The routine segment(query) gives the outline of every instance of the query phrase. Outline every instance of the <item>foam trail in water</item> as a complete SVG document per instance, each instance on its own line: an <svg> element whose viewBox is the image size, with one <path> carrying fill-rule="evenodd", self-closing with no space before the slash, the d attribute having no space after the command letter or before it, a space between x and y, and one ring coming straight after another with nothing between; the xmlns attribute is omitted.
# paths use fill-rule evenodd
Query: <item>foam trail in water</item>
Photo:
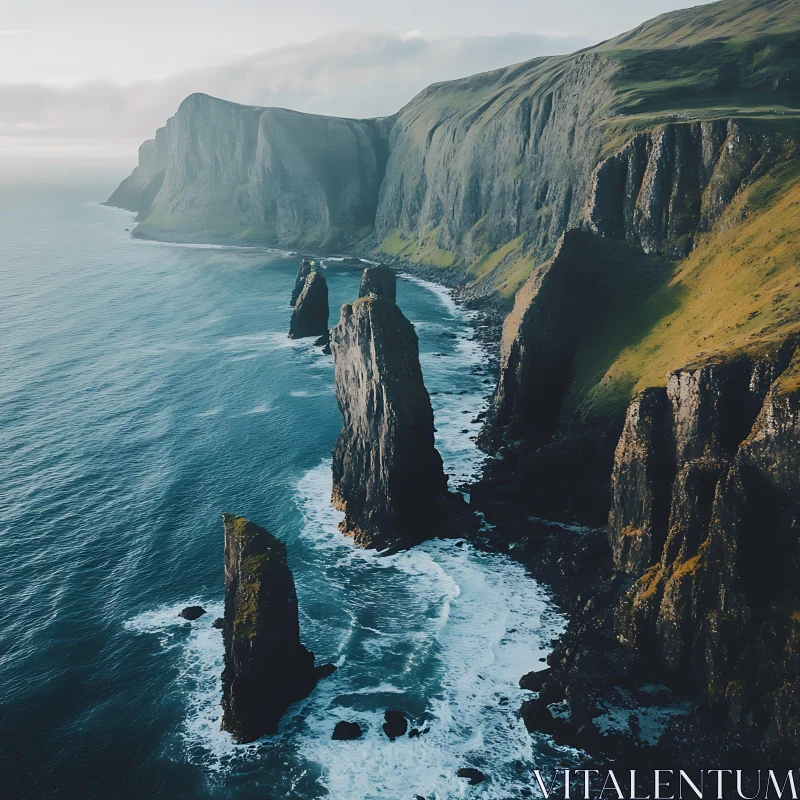
<svg viewBox="0 0 800 800"><path fill-rule="evenodd" d="M363 581L351 603L368 595L376 607L361 601L358 612L377 620L375 628L359 627L360 645L349 654L353 662L317 687L299 743L299 753L322 768L321 782L332 798L397 800L418 794L427 798L467 797L467 783L455 775L460 767L475 766L490 777L479 789L469 788L469 797L506 798L517 796L531 785L529 769L536 766L531 738L516 714L524 694L518 687L519 676L534 667L549 650L549 641L563 629L563 619L551 609L549 598L521 567L501 554L484 553L451 541L434 541L387 558L356 549L336 528L340 517L327 503L331 486L328 462L304 475L298 487L298 502L305 516L304 532L324 554L328 569L358 570ZM382 732L383 710L394 707L409 711L431 730L418 738L390 742ZM362 740L343 743L329 740L334 726L340 719L357 720L366 731ZM392 596L405 584L417 601L400 609L393 608ZM371 665L375 665L371 683L361 685ZM383 592L370 592L369 582L383 588ZM397 659L394 654L407 650L406 659ZM394 625L399 616L405 625Z"/></svg>

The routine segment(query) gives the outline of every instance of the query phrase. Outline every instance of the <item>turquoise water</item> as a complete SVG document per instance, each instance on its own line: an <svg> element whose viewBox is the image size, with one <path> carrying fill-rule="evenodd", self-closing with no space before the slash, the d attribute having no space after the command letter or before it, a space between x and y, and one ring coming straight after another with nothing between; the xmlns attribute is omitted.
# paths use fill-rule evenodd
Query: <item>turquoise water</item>
<svg viewBox="0 0 800 800"><path fill-rule="evenodd" d="M330 455L341 421L333 392L332 360L306 341L288 341L289 297L299 258L265 249L215 248L142 242L130 239L133 214L97 205L107 188L3 190L0 194L0 365L0 599L0 785L9 797L110 798L392 798L527 797L531 770L559 757L543 739L532 740L516 717L519 675L536 666L562 623L541 588L505 557L439 541L387 558L357 550L335 529L340 516L329 507ZM223 602L222 512L247 515L286 541L299 595L302 637L321 662L334 661L340 669L286 715L278 736L238 748L219 729L221 634L210 626ZM397 302L418 329L423 372L434 404L438 445L454 486L478 473L482 458L471 442L486 392L483 348L470 339L471 317L437 287L402 278ZM379 728L386 708L398 708L430 726L429 734L389 743ZM327 261L333 325L341 303L356 298L360 273ZM345 743L329 740L335 721L356 718L367 730L364 740ZM474 789L454 774L462 765L484 769L490 780ZM198 602L211 612L193 624L177 618L179 609Z"/></svg>

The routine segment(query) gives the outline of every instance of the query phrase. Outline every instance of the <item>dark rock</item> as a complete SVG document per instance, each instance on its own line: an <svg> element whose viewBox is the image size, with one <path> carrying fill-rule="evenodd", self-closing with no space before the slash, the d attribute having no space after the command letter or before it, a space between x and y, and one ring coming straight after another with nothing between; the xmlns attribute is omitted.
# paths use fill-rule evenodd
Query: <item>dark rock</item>
<svg viewBox="0 0 800 800"><path fill-rule="evenodd" d="M395 710L387 710L384 715L385 719L383 729L388 738L392 740L404 736L408 729L408 721L405 714L401 711Z"/></svg>
<svg viewBox="0 0 800 800"><path fill-rule="evenodd" d="M327 283L323 273L318 270L312 270L307 278L295 305L290 323L289 338L296 339L310 337L326 338L328 334L328 319L329 315Z"/></svg>
<svg viewBox="0 0 800 800"><path fill-rule="evenodd" d="M359 739L362 735L362 729L358 722L339 721L335 726L332 736L332 740L352 740Z"/></svg>
<svg viewBox="0 0 800 800"><path fill-rule="evenodd" d="M464 778L468 780L469 785L477 785L485 781L485 775L480 771L474 768L461 768L456 772L457 777Z"/></svg>
<svg viewBox="0 0 800 800"><path fill-rule="evenodd" d="M317 680L321 680L328 677L337 671L337 667L333 664L329 663L328 664L320 665L315 668L315 672L317 677Z"/></svg>
<svg viewBox="0 0 800 800"><path fill-rule="evenodd" d="M201 616L207 613L201 606L189 606L179 612L178 616L193 622Z"/></svg>
<svg viewBox="0 0 800 800"><path fill-rule="evenodd" d="M241 517L224 514L226 596L223 635L225 650L225 665L223 673L222 726L239 743L251 742L265 734L274 733L283 714L291 704L307 696L317 683L313 654L300 643L297 600L292 574L287 565L285 545L264 529Z"/></svg>
<svg viewBox="0 0 800 800"><path fill-rule="evenodd" d="M310 273L317 268L316 263L310 259L303 258L300 265L292 292L289 304L293 309L305 285L306 280Z"/></svg>
<svg viewBox="0 0 800 800"><path fill-rule="evenodd" d="M220 617L216 618L212 624L212 627L220 630L224 628L224 618Z"/></svg>
<svg viewBox="0 0 800 800"><path fill-rule="evenodd" d="M366 267L363 273L359 293L359 297L366 297L372 295L377 297L381 297L396 302L396 276L393 270L383 265Z"/></svg>
<svg viewBox="0 0 800 800"><path fill-rule="evenodd" d="M667 406L666 389L652 388L644 391L634 399L629 407L623 431L616 449L612 477L612 501L608 524L609 538L615 569L639 576L659 558L665 540L669 505L669 467L665 430L665 417Z"/></svg>
<svg viewBox="0 0 800 800"><path fill-rule="evenodd" d="M342 307L340 323L331 332L337 397L344 424L333 454L333 506L346 513L340 529L362 547L386 548L411 545L426 538L440 517L440 506L446 495L447 485L441 458L434 445L433 413L420 368L417 336L412 326L393 302L379 297L367 297Z"/></svg>
<svg viewBox="0 0 800 800"><path fill-rule="evenodd" d="M547 669L530 672L521 677L518 684L522 689L536 692L540 692L545 682L552 678L552 671Z"/></svg>

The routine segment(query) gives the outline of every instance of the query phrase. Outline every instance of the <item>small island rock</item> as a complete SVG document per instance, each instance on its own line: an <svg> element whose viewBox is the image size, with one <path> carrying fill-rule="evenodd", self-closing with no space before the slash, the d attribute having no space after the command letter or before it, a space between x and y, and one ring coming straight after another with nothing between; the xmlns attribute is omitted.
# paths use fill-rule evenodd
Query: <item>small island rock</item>
<svg viewBox="0 0 800 800"><path fill-rule="evenodd" d="M251 742L265 734L274 733L283 714L291 704L307 696L317 683L313 654L300 643L297 598L292 574L288 567L285 545L266 530L244 518L226 513L223 517L225 536L225 571L226 591L223 636L224 645L223 708L222 727L239 743Z"/></svg>
<svg viewBox="0 0 800 800"><path fill-rule="evenodd" d="M329 315L328 294L328 287L324 274L317 270L312 270L306 279L301 292L295 304L290 323L289 338L296 339L310 337L326 337L328 333L328 319Z"/></svg>
<svg viewBox="0 0 800 800"><path fill-rule="evenodd" d="M332 738L334 740L354 740L360 738L362 735L362 729L358 722L338 721L333 731Z"/></svg>
<svg viewBox="0 0 800 800"><path fill-rule="evenodd" d="M192 622L208 612L200 606L188 606L179 612L178 616Z"/></svg>

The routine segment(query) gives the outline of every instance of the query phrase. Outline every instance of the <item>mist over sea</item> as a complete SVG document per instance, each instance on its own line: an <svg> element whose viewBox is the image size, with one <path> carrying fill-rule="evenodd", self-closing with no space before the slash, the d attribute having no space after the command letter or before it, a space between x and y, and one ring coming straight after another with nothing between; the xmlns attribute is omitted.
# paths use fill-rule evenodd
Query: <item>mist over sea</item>
<svg viewBox="0 0 800 800"><path fill-rule="evenodd" d="M543 658L563 624L543 589L506 557L439 540L387 558L355 549L336 529L340 516L330 508L330 454L342 422L333 391L333 362L308 340L288 341L289 299L299 258L276 250L159 244L130 239L133 214L100 206L106 186L0 188L0 487L0 786L5 797L112 798L339 798L343 800L530 796L531 768L550 769L565 758L541 737L531 737L515 714L523 695L516 681ZM340 669L286 715L277 736L237 747L219 730L222 641L211 622L223 612L222 512L246 515L286 541L297 586L303 640L321 663L334 662ZM398 282L398 303L419 334L423 374L434 404L438 445L453 487L475 477L483 462L472 442L488 392L485 351L470 336L474 319L437 287L410 278ZM361 273L327 261L333 325L342 303L356 298ZM385 709L401 709L430 732L390 743L380 730ZM331 731L339 719L358 720L367 731L360 742L331 742ZM486 772L487 782L472 788L454 773L467 765ZM210 612L192 624L176 617L179 609L196 602Z"/></svg>

